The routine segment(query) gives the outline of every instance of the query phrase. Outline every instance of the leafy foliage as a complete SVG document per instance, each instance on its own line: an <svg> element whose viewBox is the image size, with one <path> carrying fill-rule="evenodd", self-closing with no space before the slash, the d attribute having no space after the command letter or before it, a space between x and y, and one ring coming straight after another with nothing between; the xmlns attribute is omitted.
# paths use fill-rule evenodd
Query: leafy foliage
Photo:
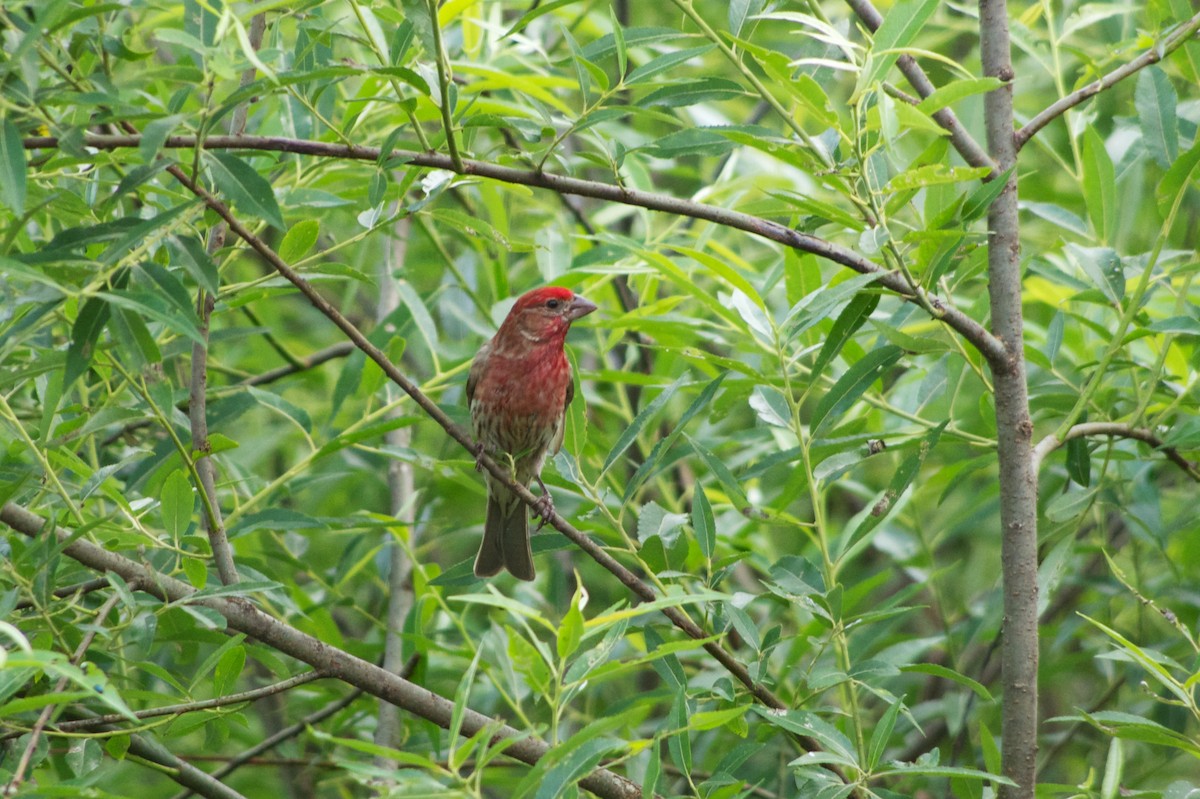
<svg viewBox="0 0 1200 799"><path fill-rule="evenodd" d="M0 780L26 770L23 791L163 794L169 778L129 754L133 733L174 754L234 758L285 725L312 718L277 749L282 766L243 765L223 780L244 795L320 795L569 796L602 764L661 796L986 796L999 785L1001 585L993 378L984 356L938 317L949 307L987 326L986 215L1005 181L962 159L936 115L948 108L981 140L983 96L1000 82L981 75L971 10L928 0L901 0L870 36L848 7L754 0L630 4L629 19L596 1L262 3L267 32L255 45L252 3L5 2L0 24L0 499L38 512L48 528L1 541ZM1019 167L1029 399L1035 440L1054 434L1066 445L1040 459L1041 796L1187 796L1197 785L1198 469L1197 193L1200 44L1190 41L1047 126L1022 150ZM484 516L483 485L468 454L236 235L211 243L218 216L166 168L201 182L461 424L466 367L517 293L546 281L569 286L601 305L570 336L579 384L562 451L544 473L562 515L655 589L645 602L552 531L535 538L539 582L482 584L469 571ZM331 646L380 662L389 638L417 661L411 679L455 704L448 731L408 713L392 741L373 739L379 706L333 679L308 682L268 700L200 704L294 676L308 667L264 642L228 631L222 615L198 602L165 602L112 572L99 575L70 559L55 530L97 543L215 597L241 597ZM1184 0L1140 4L1040 4L1014 10L1015 108L1024 120L1193 23ZM459 737L469 707L551 745L536 767L515 766L491 728ZM908 298L772 232L851 250L906 282ZM219 513L242 581L223 585L203 523ZM194 441L189 388L198 351L207 357L206 445ZM898 90L901 57L917 56L938 89L915 104ZM719 644L786 708L769 708L704 646ZM1082 423L1115 423L1147 435L1069 436ZM410 597L401 624L388 625L389 591ZM214 498L201 490L200 455L217 464ZM704 636L685 637L662 610L689 616ZM465 168L430 168L427 153L460 154ZM405 559L413 569L403 590L387 581ZM128 715L180 705L179 711L129 724ZM511 169L508 180L481 176L477 163ZM412 470L412 491L388 479L400 466ZM215 298L210 325L198 296Z"/></svg>

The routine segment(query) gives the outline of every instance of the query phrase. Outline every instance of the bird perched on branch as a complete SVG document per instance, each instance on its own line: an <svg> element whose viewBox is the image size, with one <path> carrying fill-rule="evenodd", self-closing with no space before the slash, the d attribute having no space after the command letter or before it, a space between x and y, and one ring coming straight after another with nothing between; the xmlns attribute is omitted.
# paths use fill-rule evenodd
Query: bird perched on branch
<svg viewBox="0 0 1200 799"><path fill-rule="evenodd" d="M466 391L479 457L485 452L503 466L511 463L515 480L523 486L536 479L543 493L536 507L543 524L553 511L553 499L539 475L546 457L557 453L563 441L565 410L574 397L570 365L563 349L571 322L596 310L595 304L565 288L550 286L529 291L517 300L495 336L481 348L470 367ZM488 499L483 541L473 566L477 577L493 576L503 568L522 580L535 579L526 505L490 473L486 475Z"/></svg>

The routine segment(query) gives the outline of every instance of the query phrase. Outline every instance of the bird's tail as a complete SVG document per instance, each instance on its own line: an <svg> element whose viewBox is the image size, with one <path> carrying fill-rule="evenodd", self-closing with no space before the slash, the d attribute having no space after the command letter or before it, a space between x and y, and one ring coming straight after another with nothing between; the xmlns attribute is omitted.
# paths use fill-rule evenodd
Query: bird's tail
<svg viewBox="0 0 1200 799"><path fill-rule="evenodd" d="M530 581L536 576L532 556L526 506L514 497L507 503L501 503L493 492L489 492L483 539L474 564L474 573L480 577L492 576L505 568L519 579Z"/></svg>

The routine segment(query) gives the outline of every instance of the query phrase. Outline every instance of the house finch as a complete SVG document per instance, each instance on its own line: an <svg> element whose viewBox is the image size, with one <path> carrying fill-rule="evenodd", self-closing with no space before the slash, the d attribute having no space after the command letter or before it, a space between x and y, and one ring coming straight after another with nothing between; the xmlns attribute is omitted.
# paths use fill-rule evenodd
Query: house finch
<svg viewBox="0 0 1200 799"><path fill-rule="evenodd" d="M563 439L565 410L574 393L570 366L563 347L571 322L597 309L595 304L565 288L551 286L532 290L518 299L494 337L480 349L471 366L465 389L480 457L485 451L502 464L511 463L516 481L524 486L535 478L543 493L536 509L544 521L553 510L553 501L539 475L546 457L559 451ZM535 577L526 507L519 498L490 474L486 475L488 500L483 540L473 568L477 577L492 576L504 568L520 579L531 580Z"/></svg>

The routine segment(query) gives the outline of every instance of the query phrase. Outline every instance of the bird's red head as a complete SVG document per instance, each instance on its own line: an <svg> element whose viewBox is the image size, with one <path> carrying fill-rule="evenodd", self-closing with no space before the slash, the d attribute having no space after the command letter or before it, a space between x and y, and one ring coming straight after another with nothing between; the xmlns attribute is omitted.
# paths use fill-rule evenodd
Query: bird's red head
<svg viewBox="0 0 1200 799"><path fill-rule="evenodd" d="M547 286L527 292L518 299L510 311L503 324L499 335L506 337L512 335L528 341L539 342L564 338L571 322L596 310L597 305L563 287Z"/></svg>

